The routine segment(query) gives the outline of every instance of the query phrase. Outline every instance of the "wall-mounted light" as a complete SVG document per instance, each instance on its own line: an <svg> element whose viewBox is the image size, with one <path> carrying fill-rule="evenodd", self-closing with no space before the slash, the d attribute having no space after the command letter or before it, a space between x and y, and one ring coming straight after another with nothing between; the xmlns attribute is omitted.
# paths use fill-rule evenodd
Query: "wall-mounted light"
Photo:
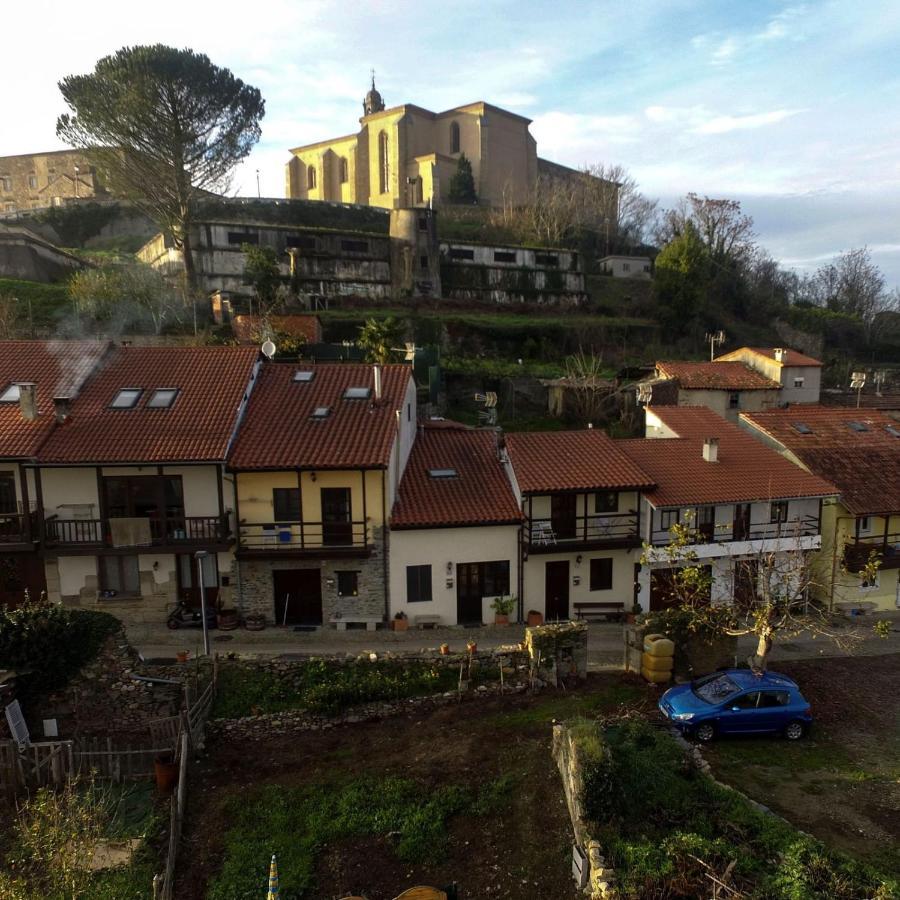
<svg viewBox="0 0 900 900"><path fill-rule="evenodd" d="M446 579L446 588L448 589L452 589L454 585L454 579L451 577Z"/></svg>
<svg viewBox="0 0 900 900"><path fill-rule="evenodd" d="M448 561L446 564L446 571L448 575L452 574L453 570L453 565L452 561Z"/></svg>
<svg viewBox="0 0 900 900"><path fill-rule="evenodd" d="M579 586L581 582L581 578L579 575L575 575L574 577L573 575L573 583L575 586Z"/></svg>
<svg viewBox="0 0 900 900"><path fill-rule="evenodd" d="M582 562L583 557L579 553L576 557L575 561L576 565L580 565Z"/></svg>
<svg viewBox="0 0 900 900"><path fill-rule="evenodd" d="M155 560L152 565L152 567L154 571L158 570L159 566L159 564L158 560Z"/></svg>
<svg viewBox="0 0 900 900"><path fill-rule="evenodd" d="M316 482L317 477L315 471L311 471L310 478L312 482Z"/></svg>

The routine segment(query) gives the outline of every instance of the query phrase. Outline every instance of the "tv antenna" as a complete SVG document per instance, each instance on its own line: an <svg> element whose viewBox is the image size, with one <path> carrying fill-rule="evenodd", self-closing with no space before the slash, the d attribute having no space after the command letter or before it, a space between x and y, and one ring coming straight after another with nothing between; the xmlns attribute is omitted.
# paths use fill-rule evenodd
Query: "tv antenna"
<svg viewBox="0 0 900 900"><path fill-rule="evenodd" d="M882 388L887 378L887 374L883 369L874 373L873 379L876 387L876 396L882 396Z"/></svg>
<svg viewBox="0 0 900 900"><path fill-rule="evenodd" d="M391 348L392 352L403 353L405 362L413 362L418 348L414 342L405 342L404 348Z"/></svg>
<svg viewBox="0 0 900 900"><path fill-rule="evenodd" d="M860 408L861 392L866 382L866 372L862 371L852 372L850 388L857 390L857 400L856 407Z"/></svg>
<svg viewBox="0 0 900 900"><path fill-rule="evenodd" d="M276 346L271 339L267 339L261 346L261 352L267 359L271 360L274 356L276 352Z"/></svg>
<svg viewBox="0 0 900 900"><path fill-rule="evenodd" d="M641 383L637 385L637 404L650 405L652 398L652 394L653 388L652 384L646 383Z"/></svg>
<svg viewBox="0 0 900 900"><path fill-rule="evenodd" d="M725 342L725 332L721 330L714 332L706 333L704 338L710 345L710 361L713 361L715 357L715 347Z"/></svg>
<svg viewBox="0 0 900 900"><path fill-rule="evenodd" d="M474 394L475 401L484 405L484 409L478 411L478 421L488 426L495 426L497 423L497 407L498 397L497 393L488 391L483 394Z"/></svg>

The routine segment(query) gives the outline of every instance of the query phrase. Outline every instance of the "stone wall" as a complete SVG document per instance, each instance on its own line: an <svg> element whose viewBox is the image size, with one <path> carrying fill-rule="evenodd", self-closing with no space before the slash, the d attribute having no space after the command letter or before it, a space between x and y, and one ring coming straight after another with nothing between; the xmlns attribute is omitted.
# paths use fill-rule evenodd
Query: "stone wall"
<svg viewBox="0 0 900 900"><path fill-rule="evenodd" d="M5 226L0 223L0 277L48 283L63 281L84 267L84 262L52 245L37 235L23 228Z"/></svg>
<svg viewBox="0 0 900 900"><path fill-rule="evenodd" d="M584 681L587 677L587 652L588 626L586 622L569 622L561 624L551 624L525 628L525 648L531 658L533 667L539 670L543 679L557 686L569 680Z"/></svg>

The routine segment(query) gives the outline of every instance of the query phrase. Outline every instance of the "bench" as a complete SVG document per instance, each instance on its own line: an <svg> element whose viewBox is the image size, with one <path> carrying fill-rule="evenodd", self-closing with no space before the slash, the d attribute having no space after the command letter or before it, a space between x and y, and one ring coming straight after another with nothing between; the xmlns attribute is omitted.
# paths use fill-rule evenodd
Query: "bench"
<svg viewBox="0 0 900 900"><path fill-rule="evenodd" d="M337 631L347 631L347 624L364 624L367 631L375 631L378 625L383 621L382 617L371 617L347 615L333 616L328 620L335 626Z"/></svg>
<svg viewBox="0 0 900 900"><path fill-rule="evenodd" d="M433 629L441 624L441 616L434 614L428 614L424 615L415 615L413 618L413 623L415 627L422 629Z"/></svg>
<svg viewBox="0 0 900 900"><path fill-rule="evenodd" d="M624 604L620 602L607 602L594 601L590 602L574 602L575 618L585 621L595 621L603 619L609 621L620 621L624 615Z"/></svg>

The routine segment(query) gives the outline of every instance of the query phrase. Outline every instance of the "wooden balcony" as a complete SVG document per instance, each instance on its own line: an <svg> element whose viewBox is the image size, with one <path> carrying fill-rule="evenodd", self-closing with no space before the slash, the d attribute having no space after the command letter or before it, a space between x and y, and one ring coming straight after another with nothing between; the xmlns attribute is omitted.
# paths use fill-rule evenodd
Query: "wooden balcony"
<svg viewBox="0 0 900 900"><path fill-rule="evenodd" d="M893 569L900 568L900 533L888 533L851 539L846 542L844 552L844 560L847 570L851 572L859 572L868 564L873 552L879 563L879 569Z"/></svg>
<svg viewBox="0 0 900 900"><path fill-rule="evenodd" d="M804 537L812 537L820 534L820 522L817 516L807 516L774 523L768 521L753 523L729 522L713 526L704 524L693 527L694 537L693 544L706 544L727 543L741 541L764 541L778 539L792 539ZM672 540L668 530L656 529L652 535L652 544L656 546L667 545Z"/></svg>
<svg viewBox="0 0 900 900"><path fill-rule="evenodd" d="M328 557L369 556L373 550L368 527L364 521L346 522L323 522L241 523L239 529L238 555L244 557L279 558L288 557L324 558Z"/></svg>
<svg viewBox="0 0 900 900"><path fill-rule="evenodd" d="M16 550L32 550L39 534L38 527L38 519L35 512L5 512L0 514L0 548L4 552L10 552Z"/></svg>
<svg viewBox="0 0 900 900"><path fill-rule="evenodd" d="M527 521L528 553L533 554L550 553L573 550L611 549L641 546L638 516L637 512L600 514L559 518L533 518Z"/></svg>
<svg viewBox="0 0 900 900"><path fill-rule="evenodd" d="M44 543L48 548L92 552L99 549L132 550L144 547L167 547L176 552L180 548L226 547L230 543L231 533L227 516L187 517L189 516L131 518L62 519L52 515L44 521Z"/></svg>

